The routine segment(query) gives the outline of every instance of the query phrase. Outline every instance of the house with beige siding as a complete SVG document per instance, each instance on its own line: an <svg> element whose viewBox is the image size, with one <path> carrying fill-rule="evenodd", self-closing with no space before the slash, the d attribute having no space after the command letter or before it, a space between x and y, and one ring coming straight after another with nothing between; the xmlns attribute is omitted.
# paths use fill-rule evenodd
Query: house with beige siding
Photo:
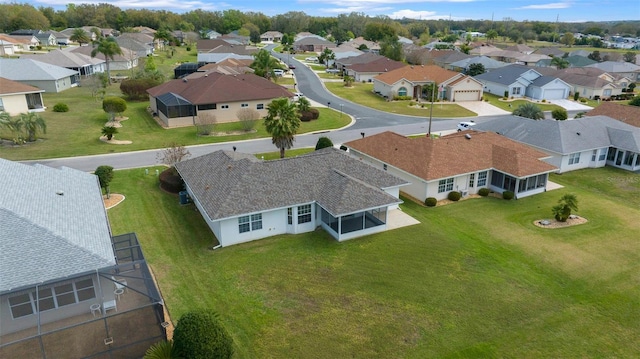
<svg viewBox="0 0 640 359"><path fill-rule="evenodd" d="M46 110L43 104L42 93L45 91L38 88L0 77L0 112L5 112L12 116L18 115L22 113L33 112L40 112Z"/></svg>

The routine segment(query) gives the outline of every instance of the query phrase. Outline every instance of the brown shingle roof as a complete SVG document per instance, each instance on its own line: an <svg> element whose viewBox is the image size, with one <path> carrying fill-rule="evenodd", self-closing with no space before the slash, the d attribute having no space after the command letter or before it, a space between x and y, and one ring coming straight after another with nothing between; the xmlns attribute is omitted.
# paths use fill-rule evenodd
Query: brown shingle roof
<svg viewBox="0 0 640 359"><path fill-rule="evenodd" d="M401 62L389 59L389 58L384 57L370 62L354 64L347 68L359 73L372 73L370 72L381 73L391 71L405 66L405 64Z"/></svg>
<svg viewBox="0 0 640 359"><path fill-rule="evenodd" d="M45 91L36 87L28 85L18 82L4 78L0 77L0 94L4 94L27 93L32 93L43 92Z"/></svg>
<svg viewBox="0 0 640 359"><path fill-rule="evenodd" d="M607 116L628 124L636 127L640 127L640 107L636 106L626 105L610 102L602 102L599 106L590 111L586 113L586 116L595 116L602 115Z"/></svg>
<svg viewBox="0 0 640 359"><path fill-rule="evenodd" d="M273 99L281 97L293 97L292 93L283 87L272 82L262 77L252 74L229 75L213 72L204 77L201 77L187 80L183 79L173 80L147 90L150 95L156 97L168 93L172 93L180 95L195 105L202 104L219 103L268 99Z"/></svg>
<svg viewBox="0 0 640 359"><path fill-rule="evenodd" d="M424 137L411 139L392 132L387 132L346 143L345 145L355 150L360 151L402 170L429 181L445 178L467 173L491 169L495 169L509 174L516 177L524 177L553 171L557 168L541 160L549 155L492 132L478 132L474 131L454 134L435 139ZM468 133L470 139L466 138Z"/></svg>
<svg viewBox="0 0 640 359"><path fill-rule="evenodd" d="M435 65L413 66L408 65L401 68L381 74L375 77L375 79L387 84L393 84L403 79L413 82L429 82L434 81L437 83L441 83L454 77L459 75L459 73L453 71L447 70Z"/></svg>

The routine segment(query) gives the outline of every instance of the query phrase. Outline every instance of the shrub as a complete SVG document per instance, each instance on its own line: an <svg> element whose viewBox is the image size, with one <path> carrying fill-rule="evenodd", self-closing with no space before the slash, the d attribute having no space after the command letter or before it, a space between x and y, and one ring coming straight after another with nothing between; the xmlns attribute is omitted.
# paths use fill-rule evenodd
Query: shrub
<svg viewBox="0 0 640 359"><path fill-rule="evenodd" d="M515 197L514 192L510 191L505 191L502 193L503 199L507 200L511 200Z"/></svg>
<svg viewBox="0 0 640 359"><path fill-rule="evenodd" d="M310 108L308 111L304 111L300 113L300 117L301 121L310 121L319 118L319 110L314 108Z"/></svg>
<svg viewBox="0 0 640 359"><path fill-rule="evenodd" d="M558 204L551 208L554 215L555 219L561 222L566 222L569 217L573 211L578 211L578 202L577 197L573 194L568 193L562 196L558 202Z"/></svg>
<svg viewBox="0 0 640 359"><path fill-rule="evenodd" d="M159 178L160 183L160 187L164 190L171 193L178 193L184 190L184 184L181 177L177 173L173 167L167 169L160 173Z"/></svg>
<svg viewBox="0 0 640 359"><path fill-rule="evenodd" d="M580 92L579 94L579 92L575 92L573 96L574 101L578 101L579 99Z"/></svg>
<svg viewBox="0 0 640 359"><path fill-rule="evenodd" d="M453 192L449 192L448 197L449 200L454 201L459 201L461 197L461 193L457 191L451 191Z"/></svg>
<svg viewBox="0 0 640 359"><path fill-rule="evenodd" d="M179 320L175 329L173 338L174 342L174 346L178 354L183 357L193 359L226 358L231 358L233 354L233 340L221 323L215 313L210 311L198 311L184 314Z"/></svg>
<svg viewBox="0 0 640 359"><path fill-rule="evenodd" d="M568 117L567 111L563 108L561 109L556 109L552 111L552 117L556 120L562 121L567 119Z"/></svg>
<svg viewBox="0 0 640 359"><path fill-rule="evenodd" d="M101 130L102 135L103 135L108 139L106 140L110 140L112 139L114 135L118 133L118 129L116 127L110 126L104 126Z"/></svg>
<svg viewBox="0 0 640 359"><path fill-rule="evenodd" d="M488 188L480 188L478 192L478 195L485 197L489 195L490 191Z"/></svg>
<svg viewBox="0 0 640 359"><path fill-rule="evenodd" d="M315 150L319 150L320 149L329 147L333 147L333 144L331 140L327 137L322 136L322 137L319 138L315 147Z"/></svg>
<svg viewBox="0 0 640 359"><path fill-rule="evenodd" d="M187 46L186 49L186 51L189 51L187 52L191 51L191 47L189 46Z"/></svg>
<svg viewBox="0 0 640 359"><path fill-rule="evenodd" d="M128 79L121 82L120 87L121 92L130 99L135 100L139 100L148 98L148 94L146 90L162 83L163 82L153 78L138 78L134 79Z"/></svg>
<svg viewBox="0 0 640 359"><path fill-rule="evenodd" d="M119 97L107 97L103 99L103 104L102 106L104 111L110 115L110 120L114 119L116 113L120 113L124 112L127 108L127 104L125 100Z"/></svg>
<svg viewBox="0 0 640 359"><path fill-rule="evenodd" d="M582 97L578 100L582 103L586 103L588 101L587 98Z"/></svg>
<svg viewBox="0 0 640 359"><path fill-rule="evenodd" d="M433 207L437 205L437 199L433 197L427 197L425 200L424 204L428 207Z"/></svg>
<svg viewBox="0 0 640 359"><path fill-rule="evenodd" d="M640 106L640 96L635 96L634 98L629 101L629 105L636 106Z"/></svg>
<svg viewBox="0 0 640 359"><path fill-rule="evenodd" d="M401 96L397 95L393 97L393 100L401 101L406 100L411 100L414 98L411 96Z"/></svg>
<svg viewBox="0 0 640 359"><path fill-rule="evenodd" d="M53 110L55 112L68 112L69 110L69 106L64 103L58 103L54 105Z"/></svg>

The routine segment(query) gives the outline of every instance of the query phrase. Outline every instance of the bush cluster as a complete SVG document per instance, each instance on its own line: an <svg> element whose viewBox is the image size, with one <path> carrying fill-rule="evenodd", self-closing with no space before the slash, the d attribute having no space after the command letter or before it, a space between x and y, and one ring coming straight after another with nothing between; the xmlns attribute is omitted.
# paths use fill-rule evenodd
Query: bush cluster
<svg viewBox="0 0 640 359"><path fill-rule="evenodd" d="M514 192L510 191L504 191L502 195L503 195L503 199L507 200L511 200L515 197Z"/></svg>
<svg viewBox="0 0 640 359"><path fill-rule="evenodd" d="M461 197L461 193L457 191L451 191L453 192L449 192L448 197L449 200L454 201L459 201Z"/></svg>
<svg viewBox="0 0 640 359"><path fill-rule="evenodd" d="M424 202L427 207L433 207L437 205L437 199L433 197L427 197Z"/></svg>
<svg viewBox="0 0 640 359"><path fill-rule="evenodd" d="M411 100L414 98L411 96L401 96L397 95L393 97L393 100L399 101L404 100Z"/></svg>
<svg viewBox="0 0 640 359"><path fill-rule="evenodd" d="M162 172L159 176L160 185L162 189L168 192L173 193L178 193L184 189L184 184L182 178L176 173L174 168L168 168Z"/></svg>
<svg viewBox="0 0 640 359"><path fill-rule="evenodd" d="M125 95L130 99L135 100L139 100L149 98L146 90L162 83L162 82L152 78L139 78L135 79L128 79L121 82L120 87L121 92Z"/></svg>
<svg viewBox="0 0 640 359"><path fill-rule="evenodd" d="M214 312L208 311L198 311L184 314L179 320L175 329L173 338L174 342L174 348L178 355L185 358L196 359L201 359L218 358L223 359L232 357L234 352L233 345L233 340Z"/></svg>
<svg viewBox="0 0 640 359"><path fill-rule="evenodd" d="M485 197L489 195L490 191L488 188L480 188L478 192L478 195Z"/></svg>
<svg viewBox="0 0 640 359"><path fill-rule="evenodd" d="M68 112L69 110L69 106L64 103L58 103L54 105L53 110L55 112Z"/></svg>
<svg viewBox="0 0 640 359"><path fill-rule="evenodd" d="M300 120L306 122L320 118L319 117L319 110L314 108L310 108L308 111L304 111L300 112Z"/></svg>
<svg viewBox="0 0 640 359"><path fill-rule="evenodd" d="M324 137L324 136L319 138L315 147L315 149L316 151L320 149L329 147L333 147L333 142L328 137Z"/></svg>

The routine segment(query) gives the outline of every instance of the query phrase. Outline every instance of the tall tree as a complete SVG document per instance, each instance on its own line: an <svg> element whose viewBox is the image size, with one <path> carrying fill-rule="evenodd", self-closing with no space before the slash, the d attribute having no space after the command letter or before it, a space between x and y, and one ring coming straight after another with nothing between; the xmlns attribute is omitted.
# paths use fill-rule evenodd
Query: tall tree
<svg viewBox="0 0 640 359"><path fill-rule="evenodd" d="M574 35L570 32L566 32L560 39L560 42L565 45L569 47L570 47L575 43L575 39Z"/></svg>
<svg viewBox="0 0 640 359"><path fill-rule="evenodd" d="M104 54L108 79L108 83L111 84L110 67L110 60L113 60L115 55L124 55L120 47L113 37L107 37L105 38L101 38L94 43L94 48L91 53L91 57L96 57L98 53Z"/></svg>
<svg viewBox="0 0 640 359"><path fill-rule="evenodd" d="M272 57L269 51L262 49L253 55L254 56L254 60L250 67L254 69L254 73L258 76L269 78L275 77L274 69L280 68L279 62L276 58Z"/></svg>
<svg viewBox="0 0 640 359"><path fill-rule="evenodd" d="M285 158L285 149L290 149L293 145L294 137L300 126L300 120L295 103L290 102L288 98L279 98L271 102L268 106L268 114L264 119L264 123L266 130L272 137L272 142L280 151L280 158Z"/></svg>
<svg viewBox="0 0 640 359"><path fill-rule="evenodd" d="M519 106L518 108L513 111L513 115L532 119L536 120L540 120L545 118L542 110L536 105L529 102Z"/></svg>
<svg viewBox="0 0 640 359"><path fill-rule="evenodd" d="M73 30L72 35L68 38L72 41L78 42L80 46L81 46L90 42L90 38L82 28L77 28Z"/></svg>

